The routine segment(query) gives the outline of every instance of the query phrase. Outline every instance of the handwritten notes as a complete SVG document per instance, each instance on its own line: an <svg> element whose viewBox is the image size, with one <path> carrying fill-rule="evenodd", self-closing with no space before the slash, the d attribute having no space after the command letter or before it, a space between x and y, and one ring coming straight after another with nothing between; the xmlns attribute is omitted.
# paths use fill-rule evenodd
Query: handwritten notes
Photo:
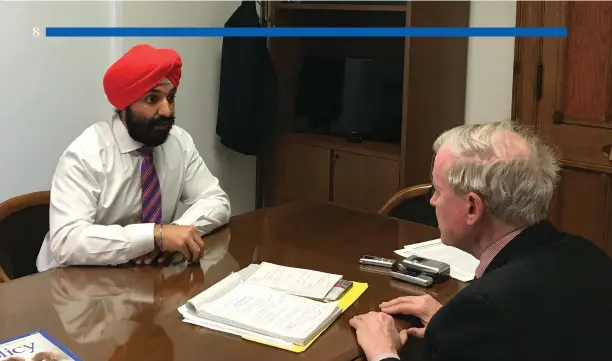
<svg viewBox="0 0 612 361"><path fill-rule="evenodd" d="M274 289L284 291L291 294L316 299L323 299L340 279L342 279L342 275L331 274L312 270L282 266L265 262L263 261L256 271L248 277L247 282L251 284L255 284L265 286Z"/></svg>
<svg viewBox="0 0 612 361"><path fill-rule="evenodd" d="M201 306L200 312L222 319L230 324L239 325L246 329L256 332L261 332L270 336L277 336L300 343L307 339L333 316L337 309L336 305L332 303L323 303L248 283L242 283L230 292L215 300Z"/></svg>
<svg viewBox="0 0 612 361"><path fill-rule="evenodd" d="M264 262L260 264L253 264L240 271L230 275L186 302L179 310L187 322L253 339L264 340L270 344L286 347L282 345L289 343L293 346L305 347L343 312L336 302L321 302L341 279L342 275L331 274L312 270L289 267Z"/></svg>

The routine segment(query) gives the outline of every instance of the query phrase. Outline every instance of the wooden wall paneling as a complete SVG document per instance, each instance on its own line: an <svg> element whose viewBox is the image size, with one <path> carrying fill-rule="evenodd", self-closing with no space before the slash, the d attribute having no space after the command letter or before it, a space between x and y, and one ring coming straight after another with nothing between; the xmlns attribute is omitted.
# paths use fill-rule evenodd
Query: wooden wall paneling
<svg viewBox="0 0 612 361"><path fill-rule="evenodd" d="M537 103L540 97L541 86L539 82L542 70L542 66L540 56L541 42L541 38L527 37L523 38L516 38L515 45L515 57L513 82L512 119L527 125L537 126ZM541 2L519 1L517 4L517 26L524 27L541 27L543 5Z"/></svg>
<svg viewBox="0 0 612 361"><path fill-rule="evenodd" d="M415 37L406 42L409 56L404 69L407 73L405 116L402 144L403 148L402 157L405 163L402 167L402 187L430 182L431 162L433 156L432 143L443 131L465 123L465 103L467 67L467 38L437 37ZM407 26L416 27L469 27L469 2L461 1L411 1L407 15Z"/></svg>
<svg viewBox="0 0 612 361"><path fill-rule="evenodd" d="M278 94L278 102L277 125L272 136L272 142L258 161L261 162L261 180L263 184L263 205L268 206L280 203L284 199L283 186L285 158L284 153L286 143L280 141L279 135L291 127L292 122L293 96L294 92L295 76L301 55L300 43L294 38L268 38L268 47L277 76ZM280 14L275 5L270 2L270 25L275 26L290 26L292 19L291 14Z"/></svg>
<svg viewBox="0 0 612 361"><path fill-rule="evenodd" d="M296 83L303 51L301 38L279 37L277 38L270 38L270 53L273 60L277 75L278 81L278 106L279 110L278 127L278 132L281 133L291 130L293 122L293 106ZM297 14L280 12L277 9L274 13L275 26L281 27L286 26L293 26L294 20Z"/></svg>
<svg viewBox="0 0 612 361"><path fill-rule="evenodd" d="M560 15L568 28L569 36L565 38L559 39L559 85L557 89L556 110L560 110L564 113L563 118L564 123L573 122L603 127L612 127L610 123L610 108L612 100L610 89L612 25L612 2L593 2L578 4L571 2L565 2L560 7Z"/></svg>
<svg viewBox="0 0 612 361"><path fill-rule="evenodd" d="M608 111L612 97L610 90L610 81L612 62L611 52L612 2L544 2L544 26L567 26L570 35L566 38L542 38L542 61L544 65L543 92L538 108L539 130L540 134L556 144L559 148L565 164L608 172L612 172L612 162L603 150L612 144L612 128Z"/></svg>
<svg viewBox="0 0 612 361"><path fill-rule="evenodd" d="M402 131L400 145L400 175L399 179L401 187L406 187L408 183L407 176L407 156L409 135L406 130L408 129L408 101L410 94L410 65L411 42L412 38L408 37L404 37L404 59L403 82L402 115ZM411 25L412 4L409 2L405 13L404 26L410 27Z"/></svg>
<svg viewBox="0 0 612 361"><path fill-rule="evenodd" d="M555 209L555 225L567 232L580 235L590 240L603 249L607 249L608 229L610 214L610 176L605 173L570 167L562 169L562 182L558 190L558 203Z"/></svg>
<svg viewBox="0 0 612 361"><path fill-rule="evenodd" d="M559 150L562 167L560 184L556 190L550 206L550 219L561 230L586 237L612 255L612 201L610 191L612 136L611 112L612 106L612 2L570 2L545 1L541 2L517 2L517 27L535 26L556 27L565 25L568 29L568 38L517 38L516 43L516 62L513 101L513 117L523 123L535 126L540 136Z"/></svg>

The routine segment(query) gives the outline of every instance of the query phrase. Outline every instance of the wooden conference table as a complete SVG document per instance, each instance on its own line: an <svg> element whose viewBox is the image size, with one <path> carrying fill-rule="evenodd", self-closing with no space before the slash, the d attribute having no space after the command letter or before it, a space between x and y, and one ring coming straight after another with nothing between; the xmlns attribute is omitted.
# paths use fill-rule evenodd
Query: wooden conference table
<svg viewBox="0 0 612 361"><path fill-rule="evenodd" d="M379 302L400 296L424 294L425 289L400 283L392 283L387 275L361 270L358 261L360 254L394 257L393 251L405 245L438 237L437 229L352 210L324 203L305 201L260 210L232 218L230 225L205 238L207 250L202 261L183 270L150 266L134 267L70 267L37 274L0 285L0 340L11 338L37 329L43 329L86 361L115 361L294 360L352 360L362 355L348 320L355 315L378 309ZM369 289L305 352L297 354L247 341L235 337L182 322L176 307L229 274L255 262L262 261L341 274L347 279L369 283ZM452 279L426 291L444 304L465 285Z"/></svg>

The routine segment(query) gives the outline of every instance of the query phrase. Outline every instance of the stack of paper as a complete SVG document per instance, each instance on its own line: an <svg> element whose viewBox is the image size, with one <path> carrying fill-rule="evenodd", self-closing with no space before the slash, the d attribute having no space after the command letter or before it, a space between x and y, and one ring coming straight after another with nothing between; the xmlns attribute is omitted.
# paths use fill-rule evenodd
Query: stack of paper
<svg viewBox="0 0 612 361"><path fill-rule="evenodd" d="M467 282L473 280L475 276L475 271L479 263L478 259L460 249L443 244L439 238L434 240L408 245L401 249L394 252L405 258L411 255L416 255L420 257L436 260L449 264L451 268L450 275L451 277L463 282Z"/></svg>
<svg viewBox="0 0 612 361"><path fill-rule="evenodd" d="M368 285L355 283L338 302L322 302L343 276L298 268L286 267L264 262L260 265L254 264L229 276L193 298L179 308L185 322L220 331L238 335L246 339L298 352L305 350L339 315L364 292ZM345 298L350 298L348 304Z"/></svg>

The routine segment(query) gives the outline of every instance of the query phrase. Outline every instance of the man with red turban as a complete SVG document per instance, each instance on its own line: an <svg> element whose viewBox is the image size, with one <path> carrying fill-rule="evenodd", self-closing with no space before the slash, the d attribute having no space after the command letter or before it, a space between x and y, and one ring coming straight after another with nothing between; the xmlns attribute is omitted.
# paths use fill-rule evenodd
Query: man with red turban
<svg viewBox="0 0 612 361"><path fill-rule="evenodd" d="M103 86L109 102L115 107L115 113L108 120L99 122L86 129L63 153L56 168L51 187L50 228L43 242L37 261L38 270L42 271L66 265L115 265L130 262L149 264L167 259L169 255L180 254L189 262L201 259L204 247L202 236L227 223L230 216L230 204L226 193L220 188L218 180L209 170L198 152L190 135L183 129L174 125L175 97L181 77L182 60L174 50L157 48L145 44L135 46L108 68L103 80ZM179 201L190 207L180 217L176 218Z"/></svg>

